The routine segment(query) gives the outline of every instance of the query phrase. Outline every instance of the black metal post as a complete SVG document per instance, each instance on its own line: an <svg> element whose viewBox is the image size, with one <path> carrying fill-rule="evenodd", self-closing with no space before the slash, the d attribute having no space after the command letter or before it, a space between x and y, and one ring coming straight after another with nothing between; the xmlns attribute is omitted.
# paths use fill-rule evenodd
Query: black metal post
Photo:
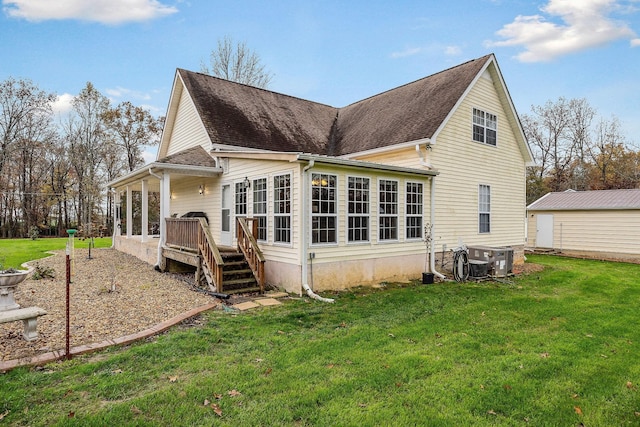
<svg viewBox="0 0 640 427"><path fill-rule="evenodd" d="M71 271L71 267L70 256L67 250L66 259L66 345L65 349L66 359L69 360L71 359L70 346L70 293Z"/></svg>

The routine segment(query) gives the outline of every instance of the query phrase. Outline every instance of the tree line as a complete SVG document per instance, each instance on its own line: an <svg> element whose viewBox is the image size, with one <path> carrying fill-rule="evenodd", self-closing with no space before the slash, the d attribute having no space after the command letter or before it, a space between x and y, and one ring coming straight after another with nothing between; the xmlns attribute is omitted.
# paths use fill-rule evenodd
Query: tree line
<svg viewBox="0 0 640 427"><path fill-rule="evenodd" d="M582 190L595 190L640 188L640 151L636 150L622 134L621 125L617 118L606 119L598 115L596 110L584 99L567 99L562 97L541 106L532 106L530 114L524 114L521 120L526 137L534 156L535 166L527 168L527 205L550 191Z"/></svg>
<svg viewBox="0 0 640 427"><path fill-rule="evenodd" d="M89 82L73 100L71 113L57 120L51 107L58 96L42 90L29 80L10 78L0 83L0 237L25 237L35 230L41 234L63 235L68 228L96 225L111 233L113 224L112 194L107 191L106 183L143 165L143 149L158 144L165 118L154 118L148 111L129 102L123 102L115 106ZM617 118L607 119L598 116L596 110L584 99L566 99L562 97L541 106L532 106L529 114L522 115L521 122L536 164L527 169L527 205L550 191L640 188L640 151L633 149L621 132L621 126ZM234 50L223 44L211 59L212 69L202 71L235 81L234 76L221 73L239 59L223 53ZM244 82L252 85L267 84L271 76L259 67L255 73L263 78ZM133 200L134 210L140 204Z"/></svg>
<svg viewBox="0 0 640 427"><path fill-rule="evenodd" d="M33 232L49 235L63 235L67 228L101 226L110 233L113 222L112 194L107 191L106 183L144 164L143 151L145 147L158 144L164 118L153 118L150 112L129 102L114 105L89 82L73 99L70 113L56 119L52 106L57 98L56 94L42 90L30 80L9 78L0 83L0 237L25 237Z"/></svg>

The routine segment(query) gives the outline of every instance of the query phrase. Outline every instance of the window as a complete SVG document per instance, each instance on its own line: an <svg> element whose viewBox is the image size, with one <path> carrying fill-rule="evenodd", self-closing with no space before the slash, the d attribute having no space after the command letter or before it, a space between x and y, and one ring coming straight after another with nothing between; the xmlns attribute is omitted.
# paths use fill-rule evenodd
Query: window
<svg viewBox="0 0 640 427"><path fill-rule="evenodd" d="M253 180L253 215L258 224L258 232L256 239L260 241L267 241L267 182L266 178L261 178Z"/></svg>
<svg viewBox="0 0 640 427"><path fill-rule="evenodd" d="M337 200L336 188L337 178L335 175L313 173L311 182L312 222L312 243L337 243Z"/></svg>
<svg viewBox="0 0 640 427"><path fill-rule="evenodd" d="M490 233L490 193L490 186L486 185L479 185L478 201L479 223L479 233Z"/></svg>
<svg viewBox="0 0 640 427"><path fill-rule="evenodd" d="M369 241L369 216L370 182L369 178L353 177L348 177L348 211L347 215L348 229L348 242L365 242Z"/></svg>
<svg viewBox="0 0 640 427"><path fill-rule="evenodd" d="M414 182L406 182L406 239L421 239L423 234L423 184Z"/></svg>
<svg viewBox="0 0 640 427"><path fill-rule="evenodd" d="M235 216L246 216L247 212L247 189L243 182L235 183Z"/></svg>
<svg viewBox="0 0 640 427"><path fill-rule="evenodd" d="M495 146L497 139L496 135L497 129L497 116L474 108L473 111L473 140L479 142Z"/></svg>
<svg viewBox="0 0 640 427"><path fill-rule="evenodd" d="M379 180L379 240L398 240L398 182L390 180Z"/></svg>
<svg viewBox="0 0 640 427"><path fill-rule="evenodd" d="M274 241L281 243L291 243L291 177L287 173L287 175L274 176Z"/></svg>

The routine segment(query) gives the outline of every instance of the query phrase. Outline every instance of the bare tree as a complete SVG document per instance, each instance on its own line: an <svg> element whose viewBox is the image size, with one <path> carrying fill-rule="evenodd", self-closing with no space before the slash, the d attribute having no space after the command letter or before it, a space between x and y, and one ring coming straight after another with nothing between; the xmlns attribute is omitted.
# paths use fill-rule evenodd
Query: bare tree
<svg viewBox="0 0 640 427"><path fill-rule="evenodd" d="M259 55L247 47L245 42L239 42L235 43L228 35L217 41L217 49L212 51L210 55L210 68L203 61L201 64L201 72L210 75L236 82L261 88L267 88L270 83L273 76L265 67L261 62Z"/></svg>
<svg viewBox="0 0 640 427"><path fill-rule="evenodd" d="M70 149L69 153L73 169L76 175L78 189L77 204L78 220L90 227L94 212L103 194L104 182L101 178L101 168L104 158L103 152L107 135L102 117L110 107L109 100L96 89L89 81L84 89L74 99L72 103L75 115L69 118L69 124L66 135Z"/></svg>
<svg viewBox="0 0 640 427"><path fill-rule="evenodd" d="M142 152L145 146L152 146L157 145L162 130L163 118L155 119L148 111L141 107L134 106L132 103L127 101L120 104L113 109L109 109L104 113L103 118L108 129L114 135L114 143L122 148L127 161L128 171L132 171L137 167L143 164Z"/></svg>

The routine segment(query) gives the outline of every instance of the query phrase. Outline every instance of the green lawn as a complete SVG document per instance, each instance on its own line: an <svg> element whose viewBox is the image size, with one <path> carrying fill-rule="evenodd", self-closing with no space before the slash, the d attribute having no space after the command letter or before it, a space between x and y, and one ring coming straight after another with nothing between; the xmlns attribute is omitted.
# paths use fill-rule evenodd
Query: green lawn
<svg viewBox="0 0 640 427"><path fill-rule="evenodd" d="M21 368L1 375L0 412L3 425L104 425L339 426L520 426L581 426L640 425L640 309L640 265L570 259L547 256L530 256L529 261L546 265L546 270L503 282L390 285L383 289L361 288L333 295L336 304L326 304L304 298L288 300L281 306L258 309L238 314L226 311L207 312L198 322L182 326L149 341L35 369Z"/></svg>
<svg viewBox="0 0 640 427"><path fill-rule="evenodd" d="M57 250L65 250L69 238L39 238L35 240L29 239L0 239L0 261L3 265L0 269L13 268L19 268L21 264L28 261L42 258L48 256L48 251ZM99 248L110 247L112 241L109 236L104 238L94 238L94 247ZM89 240L85 240L75 239L74 244L76 248L88 248Z"/></svg>

